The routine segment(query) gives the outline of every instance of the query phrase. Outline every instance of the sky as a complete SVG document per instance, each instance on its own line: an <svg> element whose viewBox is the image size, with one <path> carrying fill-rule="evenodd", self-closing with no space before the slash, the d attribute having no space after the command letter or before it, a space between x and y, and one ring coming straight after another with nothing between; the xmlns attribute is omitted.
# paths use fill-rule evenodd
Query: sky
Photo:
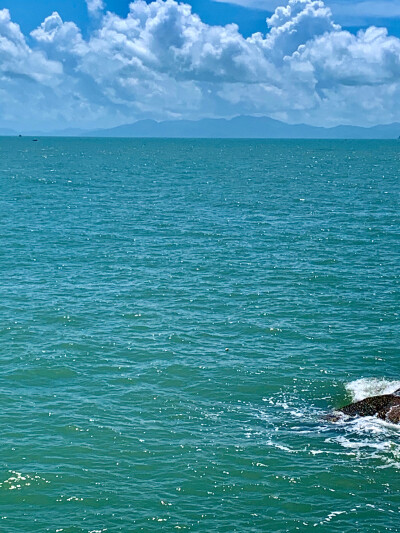
<svg viewBox="0 0 400 533"><path fill-rule="evenodd" d="M400 1L396 0L190 0L183 2L168 0L36 0L0 0L0 128L12 128L20 131L74 128L94 129L129 123L142 119L193 119L247 115L267 116L287 122L327 126L350 124L366 126L400 121Z"/></svg>

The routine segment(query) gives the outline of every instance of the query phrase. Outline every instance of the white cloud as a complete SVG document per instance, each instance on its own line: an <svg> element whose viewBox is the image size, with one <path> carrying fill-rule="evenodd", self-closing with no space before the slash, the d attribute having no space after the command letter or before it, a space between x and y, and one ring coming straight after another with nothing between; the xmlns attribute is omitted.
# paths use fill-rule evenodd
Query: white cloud
<svg viewBox="0 0 400 533"><path fill-rule="evenodd" d="M270 56L282 60L296 52L299 46L312 40L326 33L330 34L338 31L341 28L333 23L331 12L321 0L291 0L287 6L283 7L278 7L273 15L267 21L268 25L271 30L264 42L267 47Z"/></svg>
<svg viewBox="0 0 400 533"><path fill-rule="evenodd" d="M96 14L101 11L105 8L103 0L86 0L87 5L89 13L94 14Z"/></svg>
<svg viewBox="0 0 400 533"><path fill-rule="evenodd" d="M0 71L3 82L19 76L48 85L54 85L57 81L58 77L62 72L62 67L61 63L49 61L43 52L31 50L27 44L25 39L18 25L11 21L10 14L6 8L0 11Z"/></svg>
<svg viewBox="0 0 400 533"><path fill-rule="evenodd" d="M31 36L42 46L49 56L53 55L59 58L66 55L82 55L87 49L87 45L83 39L80 31L74 22L63 22L60 16L57 12L53 12L53 14L45 19L41 26L31 32Z"/></svg>
<svg viewBox="0 0 400 533"><path fill-rule="evenodd" d="M34 43L30 47L17 25L12 23L7 9L0 11L0 89L4 124L49 127L73 125L92 127L118 124L146 117L161 119L174 118L198 118L204 116L228 116L245 113L264 114L293 121L302 121L317 124L357 123L370 124L400 120L400 111L397 104L400 93L400 40L387 34L386 30L372 27L355 35L341 29L334 21L330 9L320 0L290 0L287 6L279 7L266 23L266 34L259 33L245 39L234 24L223 27L207 25L185 5L172 0L156 0L149 4L142 0L131 3L128 16L123 18L109 12L98 19L97 28L86 40L75 23L65 22L54 12L31 35Z"/></svg>

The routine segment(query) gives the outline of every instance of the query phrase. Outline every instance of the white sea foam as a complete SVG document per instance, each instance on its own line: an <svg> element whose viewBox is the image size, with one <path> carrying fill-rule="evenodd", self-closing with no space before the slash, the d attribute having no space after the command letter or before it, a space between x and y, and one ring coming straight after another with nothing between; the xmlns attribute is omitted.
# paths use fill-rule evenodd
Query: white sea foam
<svg viewBox="0 0 400 533"><path fill-rule="evenodd" d="M325 411L321 408L313 406L296 395L290 396L287 395L262 399L269 405L266 409L254 410L255 417L267 422L265 430L269 437L264 443L281 452L292 455L333 456L352 457L363 461L374 460L375 464L374 468L384 469L391 468L400 471L400 425L391 423L373 416L367 417L349 417L343 414L334 424L324 420ZM373 396L384 394L389 394L400 388L400 381L390 381L385 379L369 378L363 378L344 385L354 401L358 401ZM310 434L310 442L306 447L303 440L305 434Z"/></svg>
<svg viewBox="0 0 400 533"><path fill-rule="evenodd" d="M345 385L346 389L352 396L353 401L359 401L369 397L385 394L390 394L400 388L400 381L390 381L385 379L369 378L362 378L364 379L355 380Z"/></svg>
<svg viewBox="0 0 400 533"><path fill-rule="evenodd" d="M392 468L399 469L400 465L400 445L398 441L400 434L400 425L391 423L372 416L370 417L357 417L353 419L346 417L340 420L336 427L340 428L341 434L337 436L328 438L325 442L335 442L346 449L351 449L356 452L361 457L368 457L380 460L381 465L376 468ZM390 381L385 379L369 378L364 378L349 383L345 386L347 391L351 394L353 401L359 401L366 398L383 394L390 394L400 388L400 381Z"/></svg>

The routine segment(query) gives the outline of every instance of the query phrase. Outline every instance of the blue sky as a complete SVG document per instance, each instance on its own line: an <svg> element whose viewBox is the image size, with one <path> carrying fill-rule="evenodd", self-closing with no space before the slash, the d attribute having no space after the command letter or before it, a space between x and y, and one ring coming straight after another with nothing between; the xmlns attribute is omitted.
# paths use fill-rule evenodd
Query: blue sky
<svg viewBox="0 0 400 533"><path fill-rule="evenodd" d="M91 128L112 126L144 118L165 119L231 116L242 114L264 115L290 122L303 122L319 125L353 124L368 125L400 121L400 2L392 0L281 0L187 0L184 4L171 0L136 0L130 5L126 0L36 0L32 8L32 0L0 0L0 127L16 127L22 130L38 127L46 129L73 127Z"/></svg>
<svg viewBox="0 0 400 533"><path fill-rule="evenodd" d="M271 0L187 0L195 13L199 14L204 22L213 25L219 24L223 25L233 22L238 24L242 33L246 36L258 31L265 31L265 20L274 10L274 6L283 5L285 1ZM400 2L396 0L376 0L372 1L342 0L328 0L324 3L332 8L336 20L344 27L353 31L373 24L387 27L391 34L400 36ZM64 20L72 20L86 32L90 24L85 0L35 0L32 10L32 0L0 0L0 8L8 8L14 21L20 24L24 33L29 33L43 21L45 17L57 10ZM107 9L121 16L126 16L129 10L129 0L107 0L103 3Z"/></svg>

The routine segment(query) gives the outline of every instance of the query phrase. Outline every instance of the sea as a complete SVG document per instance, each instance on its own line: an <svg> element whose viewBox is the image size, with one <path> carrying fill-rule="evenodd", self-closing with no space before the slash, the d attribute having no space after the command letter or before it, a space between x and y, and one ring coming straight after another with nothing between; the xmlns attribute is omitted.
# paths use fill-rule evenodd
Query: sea
<svg viewBox="0 0 400 533"><path fill-rule="evenodd" d="M206 532L216 533L351 532L400 532L400 427L374 418L329 420L329 412L353 401L400 388L400 256L400 143L396 141L120 139L0 137L0 533Z"/></svg>

